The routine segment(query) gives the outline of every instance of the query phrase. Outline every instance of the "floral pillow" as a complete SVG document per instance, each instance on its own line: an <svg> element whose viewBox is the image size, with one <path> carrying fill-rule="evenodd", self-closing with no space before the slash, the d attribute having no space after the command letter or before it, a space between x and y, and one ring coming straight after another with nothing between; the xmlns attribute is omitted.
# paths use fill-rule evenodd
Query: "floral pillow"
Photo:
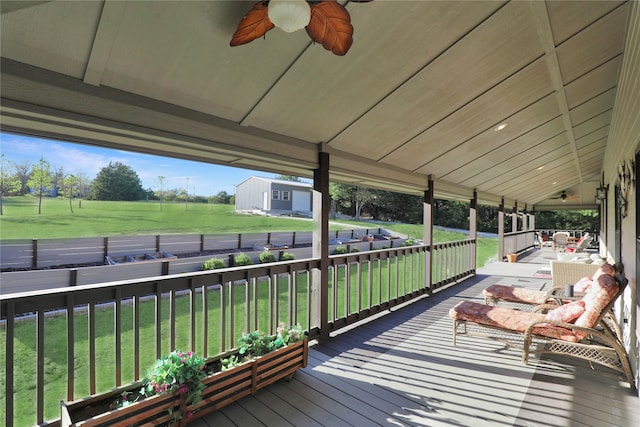
<svg viewBox="0 0 640 427"><path fill-rule="evenodd" d="M598 269L594 274L592 278L593 281L596 282L600 276L604 274L609 275L613 277L615 276L615 267L608 263L604 263L606 264L601 265Z"/></svg>
<svg viewBox="0 0 640 427"><path fill-rule="evenodd" d="M588 291L593 282L589 277L584 277L574 284L574 292L578 292L583 293Z"/></svg>
<svg viewBox="0 0 640 427"><path fill-rule="evenodd" d="M576 325L590 328L593 327L603 311L612 299L616 297L619 288L614 278L607 274L602 274L593 284L582 300L585 304L585 310L576 321Z"/></svg>
<svg viewBox="0 0 640 427"><path fill-rule="evenodd" d="M553 321L570 323L579 317L585 310L585 304L582 300L578 300L561 306L548 312L546 316L547 320Z"/></svg>

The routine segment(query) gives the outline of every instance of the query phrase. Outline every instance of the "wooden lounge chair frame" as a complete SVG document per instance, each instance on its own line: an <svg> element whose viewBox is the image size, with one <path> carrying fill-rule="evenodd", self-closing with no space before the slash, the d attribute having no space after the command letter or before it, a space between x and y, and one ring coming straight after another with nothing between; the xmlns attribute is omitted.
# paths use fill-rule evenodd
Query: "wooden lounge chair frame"
<svg viewBox="0 0 640 427"><path fill-rule="evenodd" d="M605 318L626 287L628 281L622 273L617 273L615 277L618 287L618 292L601 312L593 328L582 327L571 323L559 322L547 320L535 321L528 325L524 333L460 319L453 319L453 345L457 345L457 335L464 335L485 338L501 342L510 347L520 349L522 353L522 362L527 365L530 354L555 354L573 357L606 366L624 375L632 388L635 388L634 376L630 366L628 355L621 340L616 331L605 322ZM584 339L574 342L538 335L533 332L534 328L547 325L551 325L565 328L574 332L582 332L587 335ZM557 307L553 305L541 305L535 309L540 310Z"/></svg>

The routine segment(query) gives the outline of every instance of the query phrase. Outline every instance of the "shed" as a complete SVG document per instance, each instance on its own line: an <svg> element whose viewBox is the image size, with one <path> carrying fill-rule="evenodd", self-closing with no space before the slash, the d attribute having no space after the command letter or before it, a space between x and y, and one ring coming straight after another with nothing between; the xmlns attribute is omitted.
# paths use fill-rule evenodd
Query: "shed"
<svg viewBox="0 0 640 427"><path fill-rule="evenodd" d="M236 186L235 203L235 207L236 211L248 211L265 213L275 215L299 215L306 216L311 215L312 209L312 185L308 183L293 181L274 179L252 176Z"/></svg>

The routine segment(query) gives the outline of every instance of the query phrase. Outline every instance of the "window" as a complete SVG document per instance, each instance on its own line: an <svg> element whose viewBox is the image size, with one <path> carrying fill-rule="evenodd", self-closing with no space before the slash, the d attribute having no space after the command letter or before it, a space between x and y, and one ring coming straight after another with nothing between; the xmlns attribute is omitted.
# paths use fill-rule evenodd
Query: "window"
<svg viewBox="0 0 640 427"><path fill-rule="evenodd" d="M272 190L272 199L274 200L278 200L280 199L279 195L279 191L277 190Z"/></svg>
<svg viewBox="0 0 640 427"><path fill-rule="evenodd" d="M290 192L288 191L282 191L282 200L286 201L290 200Z"/></svg>

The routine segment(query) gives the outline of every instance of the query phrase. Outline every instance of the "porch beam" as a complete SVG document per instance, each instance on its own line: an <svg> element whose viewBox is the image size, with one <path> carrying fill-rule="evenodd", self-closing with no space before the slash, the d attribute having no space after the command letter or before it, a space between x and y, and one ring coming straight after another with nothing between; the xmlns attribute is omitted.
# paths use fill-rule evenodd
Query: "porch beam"
<svg viewBox="0 0 640 427"><path fill-rule="evenodd" d="M425 255L425 281L424 285L430 295L433 291L432 286L432 270L433 248L433 214L434 192L434 182L430 177L428 181L428 189L424 192L423 201L423 242L429 247L429 251Z"/></svg>
<svg viewBox="0 0 640 427"><path fill-rule="evenodd" d="M313 234L313 257L320 259L320 268L313 271L312 310L312 326L319 326L319 341L329 340L328 307L328 284L329 250L328 240L329 236L329 208L330 204L329 195L329 153L319 152L318 162L319 166L314 172L313 195L313 219L315 226Z"/></svg>
<svg viewBox="0 0 640 427"><path fill-rule="evenodd" d="M476 255L477 249L477 240L478 236L477 229L477 215L478 195L476 191L474 191L473 197L470 201L470 216L469 231L470 229L469 237L475 241L475 243L471 245L470 256L470 264L469 264L474 271L477 269Z"/></svg>

